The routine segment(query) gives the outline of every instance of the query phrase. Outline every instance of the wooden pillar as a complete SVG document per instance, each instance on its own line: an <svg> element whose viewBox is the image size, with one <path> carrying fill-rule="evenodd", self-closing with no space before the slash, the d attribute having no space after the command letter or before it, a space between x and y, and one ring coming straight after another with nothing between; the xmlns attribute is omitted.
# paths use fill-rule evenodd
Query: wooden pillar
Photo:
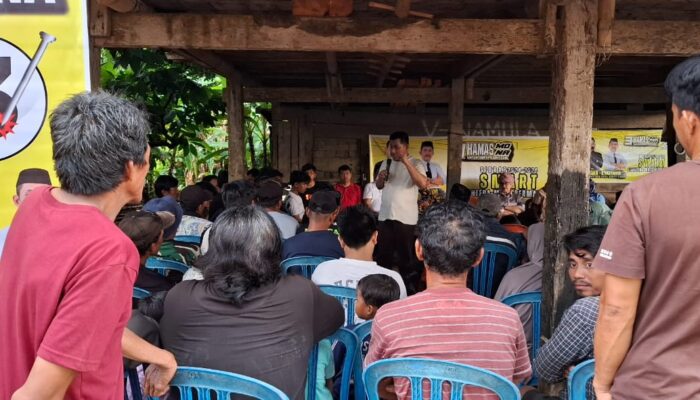
<svg viewBox="0 0 700 400"><path fill-rule="evenodd" d="M447 187L448 194L452 185L461 181L461 175L462 153L464 130L464 117L463 113L464 107L465 85L465 80L463 76L452 80L451 89L451 96L449 106L449 115L450 127L448 137L448 144Z"/></svg>
<svg viewBox="0 0 700 400"><path fill-rule="evenodd" d="M546 243L543 276L543 299L542 334L549 337L561 318L562 314L574 301L574 291L567 275L567 252L562 248L563 236L580 227L588 225L588 187L591 137L592 131L596 34L597 4L595 0L581 0L564 2L563 19L557 29L556 52L553 59L552 82L552 95L550 113L549 166L548 173L545 242Z"/></svg>
<svg viewBox="0 0 700 400"><path fill-rule="evenodd" d="M274 101L271 105L271 112L272 118L270 130L270 153L271 167L277 169L279 168L279 159L278 161L279 153L279 133L281 121L280 110L280 103Z"/></svg>
<svg viewBox="0 0 700 400"><path fill-rule="evenodd" d="M227 77L227 86L224 93L228 118L228 136L229 141L228 152L229 160L228 165L229 177L229 181L246 178L246 169L244 139L243 98L242 88L241 83Z"/></svg>
<svg viewBox="0 0 700 400"><path fill-rule="evenodd" d="M100 89L101 67L101 48L94 44L96 37L105 37L111 35L111 10L94 0L87 2L89 23L89 60L90 66L89 70L90 74L90 90L94 91Z"/></svg>

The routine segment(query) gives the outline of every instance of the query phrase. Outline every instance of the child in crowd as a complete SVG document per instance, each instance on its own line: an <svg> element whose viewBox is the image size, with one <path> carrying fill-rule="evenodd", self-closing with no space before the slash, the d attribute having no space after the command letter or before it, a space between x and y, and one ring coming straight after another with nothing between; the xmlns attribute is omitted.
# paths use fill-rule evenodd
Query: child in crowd
<svg viewBox="0 0 700 400"><path fill-rule="evenodd" d="M359 280L356 289L356 298L355 311L358 317L364 320L372 320L380 307L388 303L399 299L400 293L399 285L392 277L382 274L372 274L366 276Z"/></svg>

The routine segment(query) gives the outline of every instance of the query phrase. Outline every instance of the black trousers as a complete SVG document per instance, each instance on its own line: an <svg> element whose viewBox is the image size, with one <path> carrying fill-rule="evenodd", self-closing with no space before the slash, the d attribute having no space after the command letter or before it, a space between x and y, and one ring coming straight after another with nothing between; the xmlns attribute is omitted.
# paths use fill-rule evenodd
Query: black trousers
<svg viewBox="0 0 700 400"><path fill-rule="evenodd" d="M374 254L374 258L379 265L386 268L393 269L397 268L403 279L409 294L413 294L421 289L422 284L421 280L423 268L421 263L418 260L415 253L415 239L416 241L415 225L407 225L395 220L379 221L378 232L378 242Z"/></svg>

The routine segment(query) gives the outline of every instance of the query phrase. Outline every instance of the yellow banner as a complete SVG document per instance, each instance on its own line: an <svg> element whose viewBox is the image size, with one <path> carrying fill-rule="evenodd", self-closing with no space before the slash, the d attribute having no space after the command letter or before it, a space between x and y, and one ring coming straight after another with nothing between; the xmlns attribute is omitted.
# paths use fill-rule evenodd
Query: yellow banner
<svg viewBox="0 0 700 400"><path fill-rule="evenodd" d="M0 185L0 228L9 225L16 209L12 201L19 172L27 168L43 168L51 173L54 185L59 185L54 173L51 153L52 145L48 123L48 116L59 103L71 95L89 89L89 74L87 24L86 6L83 0L30 1L0 1L0 103Z"/></svg>
<svg viewBox="0 0 700 400"><path fill-rule="evenodd" d="M643 176L667 167L667 144L661 141L662 130L644 130L594 131L595 148L591 155L591 176L598 183L611 183L630 182L638 179Z"/></svg>
<svg viewBox="0 0 700 400"><path fill-rule="evenodd" d="M463 137L461 177L460 182L470 188L476 196L497 190L498 186L497 176L503 172L515 173L517 190L523 197L532 197L535 190L542 188L547 180L549 138L527 136L525 137ZM649 173L667 167L666 143L661 141L661 130L597 131L592 132L596 143L595 151L591 157L591 175L596 182L631 182ZM411 136L409 144L409 154L416 158L420 157L420 146L423 141L432 141L434 146L434 156L431 163L437 163L446 170L447 162L447 137ZM387 158L385 151L388 136L371 135L369 139L370 143L370 161L372 166L377 162ZM617 145L610 139L617 139Z"/></svg>

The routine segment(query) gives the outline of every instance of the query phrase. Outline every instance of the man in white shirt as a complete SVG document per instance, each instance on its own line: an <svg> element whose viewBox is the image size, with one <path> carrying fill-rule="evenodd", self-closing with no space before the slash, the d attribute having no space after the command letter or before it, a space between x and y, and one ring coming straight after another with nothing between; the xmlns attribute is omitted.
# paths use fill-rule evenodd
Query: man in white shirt
<svg viewBox="0 0 700 400"><path fill-rule="evenodd" d="M13 196L13 202L18 208L33 189L39 186L47 185L51 186L51 181L48 173L45 169L31 168L20 171L16 185L16 195ZM0 230L0 257L2 254L4 245L9 229L9 227Z"/></svg>
<svg viewBox="0 0 700 400"><path fill-rule="evenodd" d="M379 235L375 258L379 264L389 267L394 267L394 255L397 254L397 265L404 281L412 292L417 291L423 267L416 257L415 250L415 226L418 220L418 190L428 188L430 183L425 174L425 167L422 161L412 158L408 153L408 146L409 138L406 132L398 131L391 134L390 139L390 157L382 163L376 182L377 188L382 189L382 202L379 214Z"/></svg>
<svg viewBox="0 0 700 400"><path fill-rule="evenodd" d="M431 161L434 155L434 146L432 141L424 141L421 145L420 155L425 167L426 176L430 181L430 186L436 187L441 186L446 184L446 176L444 171L439 164Z"/></svg>
<svg viewBox="0 0 700 400"><path fill-rule="evenodd" d="M255 204L259 205L265 209L270 217L274 220L280 231L283 241L295 235L299 227L299 224L296 219L280 211L282 206L282 201L283 191L280 185L272 180L261 185L256 196Z"/></svg>
<svg viewBox="0 0 700 400"><path fill-rule="evenodd" d="M376 216L379 212L381 207L381 202L382 190L378 189L376 185L376 180L381 166L381 162L375 165L374 170L374 175L375 181L369 183L365 186L363 194L363 202L365 206L373 211Z"/></svg>
<svg viewBox="0 0 700 400"><path fill-rule="evenodd" d="M299 222L302 222L305 211L304 203L301 196L306 192L311 177L305 172L299 171L292 171L290 175L290 181L291 189L285 201L284 206L285 211Z"/></svg>
<svg viewBox="0 0 700 400"><path fill-rule="evenodd" d="M406 297L406 289L400 274L392 270L379 266L372 258L378 235L377 222L371 211L363 206L354 206L346 209L341 212L336 220L340 234L339 241L346 257L335 260L327 261L318 265L312 276L312 281L319 285L331 285L355 288L359 280L368 275L375 274L384 274L394 279L399 285L401 298Z"/></svg>

